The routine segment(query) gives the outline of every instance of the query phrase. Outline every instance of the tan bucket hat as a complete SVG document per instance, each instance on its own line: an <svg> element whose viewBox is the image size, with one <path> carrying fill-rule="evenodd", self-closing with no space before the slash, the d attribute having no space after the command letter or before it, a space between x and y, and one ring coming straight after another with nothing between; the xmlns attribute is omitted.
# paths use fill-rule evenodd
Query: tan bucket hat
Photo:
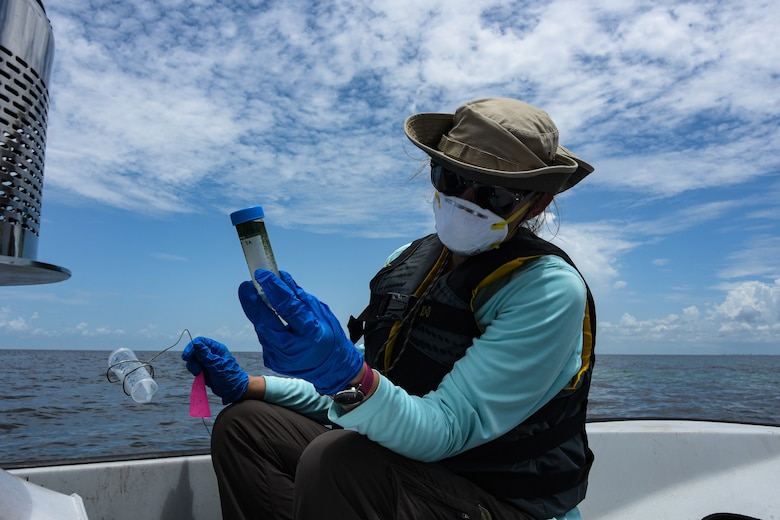
<svg viewBox="0 0 780 520"><path fill-rule="evenodd" d="M513 189L537 191L555 194L565 191L579 182L595 168L559 144L557 127L545 111L518 100L507 98L486 98L465 103L456 110L455 114L433 113L421 113L410 116L405 122L405 133L410 140L439 164L474 181Z"/></svg>

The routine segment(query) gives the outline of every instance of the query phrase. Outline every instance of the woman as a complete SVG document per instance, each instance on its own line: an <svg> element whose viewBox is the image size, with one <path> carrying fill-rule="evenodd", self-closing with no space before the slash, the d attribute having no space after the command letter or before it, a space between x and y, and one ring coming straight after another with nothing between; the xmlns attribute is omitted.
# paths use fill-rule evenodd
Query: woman
<svg viewBox="0 0 780 520"><path fill-rule="evenodd" d="M238 288L242 307L257 331L267 368L292 377L248 377L223 345L207 338L196 338L182 354L194 375L204 369L208 385L228 404L214 424L211 453L218 480L224 518L473 518L580 518L576 505L584 498L592 458L585 431L586 401L594 359L595 311L587 285L563 251L535 236L526 225L549 205L554 195L572 187L594 169L558 144L558 130L544 111L514 99L490 98L465 103L453 114L415 114L404 123L407 137L430 156L436 232L396 252L371 283L371 300L359 317L350 319L350 341L327 306L300 288L288 274L259 270L254 274L275 312L263 303L250 281ZM363 335L364 351L353 345Z"/></svg>

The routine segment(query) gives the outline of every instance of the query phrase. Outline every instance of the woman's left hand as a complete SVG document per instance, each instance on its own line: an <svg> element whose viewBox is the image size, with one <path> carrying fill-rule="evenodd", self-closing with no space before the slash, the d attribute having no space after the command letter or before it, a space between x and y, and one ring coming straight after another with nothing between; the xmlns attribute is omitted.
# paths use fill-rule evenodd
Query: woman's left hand
<svg viewBox="0 0 780 520"><path fill-rule="evenodd" d="M247 373L243 370L225 345L212 339L204 337L196 337L186 346L182 353L182 358L186 363L187 368L195 377L204 371L205 382L217 396L222 397L223 404L228 404L241 399L247 388L249 378Z"/></svg>
<svg viewBox="0 0 780 520"><path fill-rule="evenodd" d="M251 282L243 282L239 288L239 299L246 316L253 324L262 347L265 366L281 374L301 378L312 383L321 395L333 395L346 387L361 371L364 356L346 336L340 324L327 305L298 286L289 273L281 271L279 278L271 271L258 269L254 275L272 308L266 305ZM279 316L288 324L281 322Z"/></svg>

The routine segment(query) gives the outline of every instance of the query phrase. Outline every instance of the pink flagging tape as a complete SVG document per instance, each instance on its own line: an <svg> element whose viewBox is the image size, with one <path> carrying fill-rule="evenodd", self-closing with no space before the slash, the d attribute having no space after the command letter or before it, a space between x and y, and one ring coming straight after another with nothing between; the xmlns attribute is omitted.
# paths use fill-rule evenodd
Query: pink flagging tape
<svg viewBox="0 0 780 520"><path fill-rule="evenodd" d="M202 372L194 378L191 391L190 400L190 417L207 418L212 416L206 390L204 373Z"/></svg>

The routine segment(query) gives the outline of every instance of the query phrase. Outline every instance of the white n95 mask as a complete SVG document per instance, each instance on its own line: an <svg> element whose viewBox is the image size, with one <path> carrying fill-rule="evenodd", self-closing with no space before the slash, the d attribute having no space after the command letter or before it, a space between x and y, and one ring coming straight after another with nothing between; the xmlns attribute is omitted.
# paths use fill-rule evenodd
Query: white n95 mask
<svg viewBox="0 0 780 520"><path fill-rule="evenodd" d="M508 229L508 221L470 201L436 192L433 203L436 231L439 238L446 247L455 253L467 256L472 256L496 247L506 238Z"/></svg>

